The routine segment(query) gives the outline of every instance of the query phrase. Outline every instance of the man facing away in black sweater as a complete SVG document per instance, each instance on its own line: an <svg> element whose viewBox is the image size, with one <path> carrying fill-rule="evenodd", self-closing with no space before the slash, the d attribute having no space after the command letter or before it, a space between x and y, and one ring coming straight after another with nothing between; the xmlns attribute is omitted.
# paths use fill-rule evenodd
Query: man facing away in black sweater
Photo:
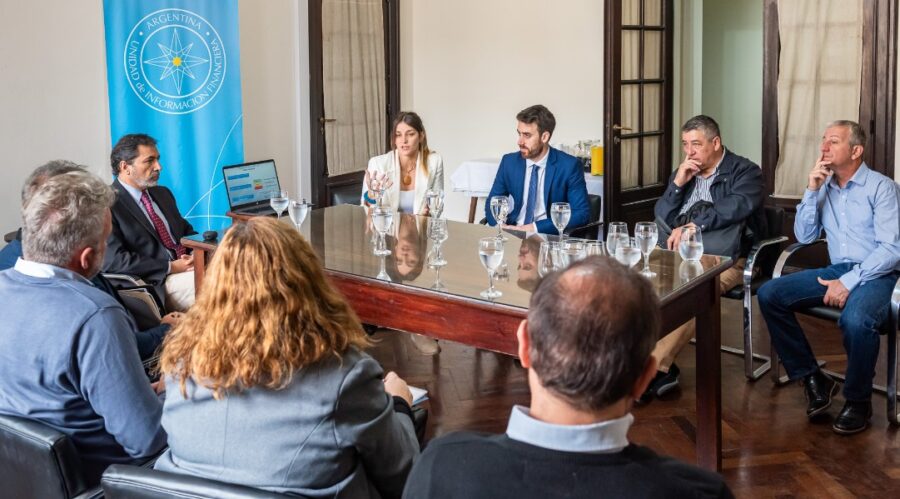
<svg viewBox="0 0 900 499"><path fill-rule="evenodd" d="M628 443L627 433L634 419L630 412L634 400L642 394L656 373L656 360L650 355L660 329L659 302L648 280L607 257L591 257L543 278L532 296L528 316L517 329L519 359L527 369L532 402L529 408L514 406L505 435L456 433L434 440L416 462L403 493L405 498L568 498L627 497L632 498L733 497L720 475L655 454L651 449Z"/></svg>

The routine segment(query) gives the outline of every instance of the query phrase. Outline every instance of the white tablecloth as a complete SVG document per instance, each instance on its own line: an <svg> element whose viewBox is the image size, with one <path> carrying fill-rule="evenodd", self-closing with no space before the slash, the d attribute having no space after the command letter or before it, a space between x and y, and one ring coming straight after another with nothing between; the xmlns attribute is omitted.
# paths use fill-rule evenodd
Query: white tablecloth
<svg viewBox="0 0 900 499"><path fill-rule="evenodd" d="M487 158L463 161L451 177L454 192L460 192L469 197L486 198L489 194L500 163L500 158ZM585 172L585 179L588 193L603 196L603 176L595 176Z"/></svg>

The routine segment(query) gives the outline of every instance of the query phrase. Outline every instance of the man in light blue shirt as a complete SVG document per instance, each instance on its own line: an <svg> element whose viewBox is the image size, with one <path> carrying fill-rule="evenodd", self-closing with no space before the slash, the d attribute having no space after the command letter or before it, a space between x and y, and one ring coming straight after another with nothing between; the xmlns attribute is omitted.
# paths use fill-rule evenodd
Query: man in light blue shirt
<svg viewBox="0 0 900 499"><path fill-rule="evenodd" d="M160 425L162 406L145 375L138 355L134 323L120 304L110 295L92 285L88 279L100 270L111 225L110 207L115 199L113 190L98 178L84 171L71 171L48 179L23 203L23 257L18 259L14 268L0 272L0 376L4 383L0 394L0 413L31 419L47 425L69 436L82 460L82 469L88 483L97 483L104 468L112 463L134 462L157 454L165 446L166 436Z"/></svg>
<svg viewBox="0 0 900 499"><path fill-rule="evenodd" d="M872 382L880 344L879 331L888 317L890 296L900 271L900 190L894 181L868 168L862 159L866 135L856 122L837 121L828 125L823 137L820 156L809 175L808 185L797 211L794 229L798 242L811 243L825 231L831 266L801 271L770 281L758 290L759 303L774 345L791 379L803 379L808 404L807 416L813 418L826 412L837 389L837 383L819 370L815 357L793 311L814 306L826 305L843 309L839 322L848 358L847 374L843 390L845 405L833 424L833 430L840 434L852 434L865 430L872 412L871 403Z"/></svg>

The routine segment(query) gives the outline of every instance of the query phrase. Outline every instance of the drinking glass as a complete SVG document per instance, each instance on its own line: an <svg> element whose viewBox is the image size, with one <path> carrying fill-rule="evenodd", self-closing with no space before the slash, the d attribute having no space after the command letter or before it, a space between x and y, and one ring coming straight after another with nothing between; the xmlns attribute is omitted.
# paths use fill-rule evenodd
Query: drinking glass
<svg viewBox="0 0 900 499"><path fill-rule="evenodd" d="M607 233L606 248L610 256L616 256L617 242L622 238L628 238L628 230L626 222L610 222Z"/></svg>
<svg viewBox="0 0 900 499"><path fill-rule="evenodd" d="M559 242L543 241L540 246L538 261L538 274L543 277L556 270L556 262L558 258L559 246Z"/></svg>
<svg viewBox="0 0 900 499"><path fill-rule="evenodd" d="M447 263L442 254L442 245L448 238L447 219L432 218L428 230L428 236L433 242L433 247L431 257L428 262L428 266L437 268L446 265Z"/></svg>
<svg viewBox="0 0 900 499"><path fill-rule="evenodd" d="M615 257L617 261L628 267L630 267L637 263L641 258L641 251L634 239L635 238L621 238L617 243Z"/></svg>
<svg viewBox="0 0 900 499"><path fill-rule="evenodd" d="M640 274L650 277L657 275L650 269L649 262L649 256L656 247L658 240L658 228L655 222L638 222L635 227L635 239L643 256L643 268Z"/></svg>
<svg viewBox="0 0 900 499"><path fill-rule="evenodd" d="M581 239L567 239L560 242L560 250L561 260L565 268L566 267L582 259L587 257L585 241Z"/></svg>
<svg viewBox="0 0 900 499"><path fill-rule="evenodd" d="M492 215L496 222L498 231L497 238L505 241L506 239L502 234L502 226L505 222L510 210L509 200L507 196L495 196L490 199L490 206Z"/></svg>
<svg viewBox="0 0 900 499"><path fill-rule="evenodd" d="M679 252L683 260L690 261L699 261L703 253L703 247L702 236L700 228L696 226L687 226L682 229L679 244Z"/></svg>
<svg viewBox="0 0 900 499"><path fill-rule="evenodd" d="M443 209L444 201L444 192L441 190L428 190L425 195L427 204L429 211L429 215L434 218L440 218Z"/></svg>
<svg viewBox="0 0 900 499"><path fill-rule="evenodd" d="M386 248L385 240L385 236L391 227L393 219L393 213L390 209L377 205L373 208L372 215L372 221L375 229L379 236L377 246L374 252L375 255L382 256L390 255L391 251Z"/></svg>
<svg viewBox="0 0 900 499"><path fill-rule="evenodd" d="M310 206L305 199L301 201L292 200L288 207L288 211L290 218L297 228L299 229L307 216Z"/></svg>
<svg viewBox="0 0 900 499"><path fill-rule="evenodd" d="M607 256L606 249L605 251L604 243L600 241L588 241L586 244L585 251L587 256Z"/></svg>
<svg viewBox="0 0 900 499"><path fill-rule="evenodd" d="M551 204L551 221L558 231L561 240L565 238L563 231L568 224L571 216L571 209L569 203L561 202L556 202Z"/></svg>
<svg viewBox="0 0 900 499"><path fill-rule="evenodd" d="M284 210L288 208L290 201L287 191L278 191L275 195L270 198L270 205L273 210L277 213L277 218L280 219L280 216L283 214Z"/></svg>
<svg viewBox="0 0 900 499"><path fill-rule="evenodd" d="M494 288L494 273L503 261L504 251L504 245L503 240L496 237L488 237L479 239L479 256L482 264L488 272L489 276L489 288L481 292L479 295L485 298L492 299L502 296L502 292Z"/></svg>

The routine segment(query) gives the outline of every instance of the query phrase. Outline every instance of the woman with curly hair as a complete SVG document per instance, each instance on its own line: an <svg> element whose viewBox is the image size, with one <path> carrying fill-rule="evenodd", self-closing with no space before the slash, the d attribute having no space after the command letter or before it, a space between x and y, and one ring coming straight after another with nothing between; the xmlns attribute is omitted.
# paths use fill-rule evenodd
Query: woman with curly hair
<svg viewBox="0 0 900 499"><path fill-rule="evenodd" d="M294 228L263 216L232 227L219 245L196 303L166 339L160 361L167 391L162 423L169 435L169 447L156 463L156 468L270 490L314 497L400 497L406 477L419 450L411 418L409 388L394 372L385 377L378 363L362 351L369 343L356 314L328 281L317 256Z"/></svg>

